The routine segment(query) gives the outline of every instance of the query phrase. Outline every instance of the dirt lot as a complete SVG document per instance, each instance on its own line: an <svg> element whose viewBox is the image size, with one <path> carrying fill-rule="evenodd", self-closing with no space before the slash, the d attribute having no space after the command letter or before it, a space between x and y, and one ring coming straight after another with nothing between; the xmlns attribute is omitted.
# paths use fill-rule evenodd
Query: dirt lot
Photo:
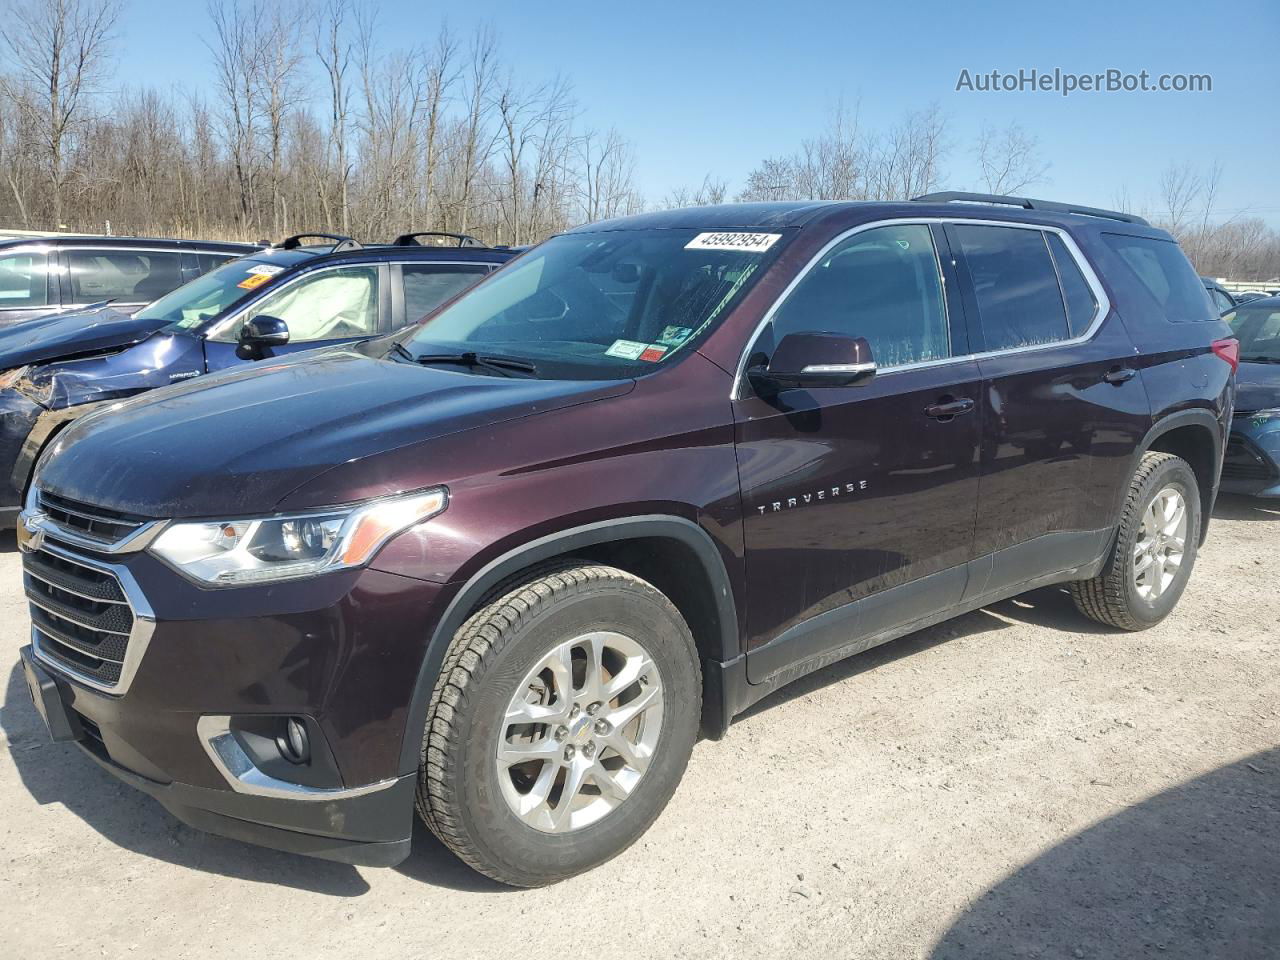
<svg viewBox="0 0 1280 960"><path fill-rule="evenodd" d="M9 672L0 719L5 749L0 751L0 955L7 957L492 957L497 956L694 957L733 956L1042 958L1280 957L1280 586L1276 574L1280 511L1230 499L1220 505L1211 538L1177 614L1140 636L1118 634L1083 621L1060 590L1044 590L909 637L800 681L742 717L723 742L700 744L673 803L641 844L600 870L549 889L517 892L498 887L464 869L423 830L410 860L394 870L359 869L294 857L196 833L97 769L73 747L47 742L16 669ZM28 627L11 535L0 541L0 633L7 662L13 663Z"/></svg>

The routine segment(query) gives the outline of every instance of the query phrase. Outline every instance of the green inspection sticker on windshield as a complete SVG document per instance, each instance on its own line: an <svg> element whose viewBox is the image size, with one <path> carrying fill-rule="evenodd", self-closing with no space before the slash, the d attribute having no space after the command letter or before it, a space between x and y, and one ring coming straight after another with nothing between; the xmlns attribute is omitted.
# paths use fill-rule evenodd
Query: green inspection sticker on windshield
<svg viewBox="0 0 1280 960"><path fill-rule="evenodd" d="M649 346L649 344L620 339L616 341L605 351L605 355L630 360L638 359Z"/></svg>

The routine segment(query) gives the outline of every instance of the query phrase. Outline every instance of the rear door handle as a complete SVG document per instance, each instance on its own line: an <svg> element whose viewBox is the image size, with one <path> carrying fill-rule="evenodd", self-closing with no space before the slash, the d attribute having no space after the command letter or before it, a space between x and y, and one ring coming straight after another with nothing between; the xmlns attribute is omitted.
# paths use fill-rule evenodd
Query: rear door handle
<svg viewBox="0 0 1280 960"><path fill-rule="evenodd" d="M1116 367L1104 374L1102 378L1105 382L1115 385L1117 385L1127 382L1135 377L1137 372L1135 369L1128 367Z"/></svg>
<svg viewBox="0 0 1280 960"><path fill-rule="evenodd" d="M925 415L933 419L947 421L957 416L969 413L975 408L975 401L969 397L950 400L943 400L925 407Z"/></svg>

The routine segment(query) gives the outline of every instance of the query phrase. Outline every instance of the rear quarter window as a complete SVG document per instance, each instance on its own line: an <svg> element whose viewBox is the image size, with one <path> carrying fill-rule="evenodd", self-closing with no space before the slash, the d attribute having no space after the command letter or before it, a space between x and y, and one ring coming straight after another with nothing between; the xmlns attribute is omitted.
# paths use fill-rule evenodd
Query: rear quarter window
<svg viewBox="0 0 1280 960"><path fill-rule="evenodd" d="M1192 322L1216 319L1218 315L1201 280L1178 245L1172 241L1123 234L1103 233L1103 239L1133 273L1145 291L1151 295L1171 322Z"/></svg>

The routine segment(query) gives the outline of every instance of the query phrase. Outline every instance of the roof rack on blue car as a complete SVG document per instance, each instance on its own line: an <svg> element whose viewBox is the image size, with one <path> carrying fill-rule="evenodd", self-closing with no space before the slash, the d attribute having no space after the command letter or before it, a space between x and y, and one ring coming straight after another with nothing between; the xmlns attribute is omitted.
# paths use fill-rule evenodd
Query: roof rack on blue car
<svg viewBox="0 0 1280 960"><path fill-rule="evenodd" d="M422 246L417 239L421 237L435 237L455 240L458 247L485 247L486 245L473 236L458 233L427 231L402 234L392 242L392 246Z"/></svg>
<svg viewBox="0 0 1280 960"><path fill-rule="evenodd" d="M322 239L332 241L333 245L329 252L334 253L349 250L357 250L362 249L362 245L357 241L349 237L342 235L323 233L301 233L287 238L274 246L281 249L290 250L302 247L302 239Z"/></svg>
<svg viewBox="0 0 1280 960"><path fill-rule="evenodd" d="M1149 222L1143 218L1133 214L1074 204L1070 204L1013 196L956 191L947 191L928 194L912 198L913 202L947 203L958 202L984 203L1020 207L1024 209L1081 215L1114 220L1149 227Z"/></svg>

